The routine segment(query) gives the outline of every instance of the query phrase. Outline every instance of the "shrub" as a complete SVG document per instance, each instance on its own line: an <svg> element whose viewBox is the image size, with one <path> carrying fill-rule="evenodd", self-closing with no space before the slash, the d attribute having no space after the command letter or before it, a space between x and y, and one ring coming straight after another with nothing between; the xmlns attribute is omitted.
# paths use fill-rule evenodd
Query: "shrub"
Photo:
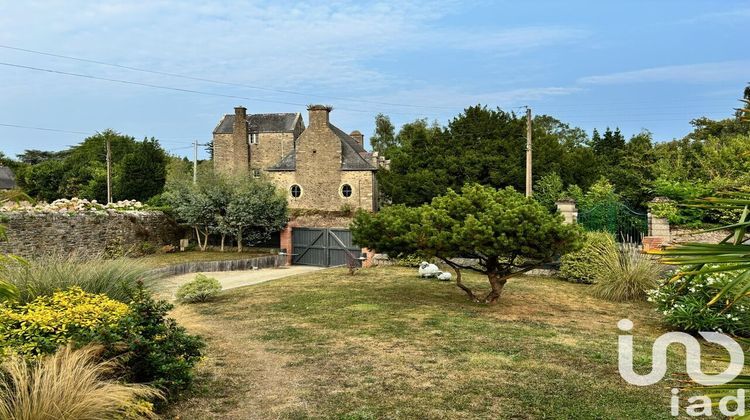
<svg viewBox="0 0 750 420"><path fill-rule="evenodd" d="M110 299L104 295L96 295L87 293L75 287L63 292L57 292L50 296L41 296L32 302L15 308L5 305L0 306L0 346L23 355L36 355L52 353L70 342L87 343L95 336L102 334L106 330L117 330L121 328L120 322L130 310L126 304Z"/></svg>
<svg viewBox="0 0 750 420"><path fill-rule="evenodd" d="M595 283L592 287L592 293L596 296L608 300L621 301L645 298L647 291L654 288L663 271L660 265L649 256L642 253L637 246L630 244L623 244L613 248L605 245L599 246L597 250L598 254L595 258L595 262L597 270L595 277Z"/></svg>
<svg viewBox="0 0 750 420"><path fill-rule="evenodd" d="M214 297L222 290L222 286L217 279L201 274L197 274L194 280L180 286L176 293L177 300L181 302L188 303L204 302Z"/></svg>
<svg viewBox="0 0 750 420"><path fill-rule="evenodd" d="M690 333L696 333L700 331L716 331L744 337L750 337L750 299L746 298L741 299L734 305L728 308L726 304L734 299L730 296L710 306L708 304L732 279L736 278L737 272L723 272L697 275L689 281L683 276L673 281L665 280L655 289L648 292L648 300L655 303L658 309L664 316L665 322L674 328Z"/></svg>
<svg viewBox="0 0 750 420"><path fill-rule="evenodd" d="M115 334L100 337L98 341L106 343L108 351L105 355L122 358L124 367L123 378L129 382L140 383L148 383L166 392L167 396L171 396L190 385L193 379L192 370L194 366L200 359L205 344L200 337L191 335L173 319L165 316L174 306L164 301L156 301L139 282L133 301L129 305L130 310L124 319L125 333L119 337Z"/></svg>
<svg viewBox="0 0 750 420"><path fill-rule="evenodd" d="M52 355L41 358L29 364L23 357L16 355L6 360L0 368L4 374L0 378L0 418L7 419L106 419L122 417L135 418L156 418L150 406L142 404L144 399L157 397L159 393L153 389L143 385L121 384L107 379L112 372L114 366L112 362L98 362L98 351L94 346L72 351L71 347L64 347Z"/></svg>
<svg viewBox="0 0 750 420"><path fill-rule="evenodd" d="M587 232L585 238L585 242L583 246L580 250L564 255L561 259L560 274L561 278L570 282L591 284L595 282L595 278L599 270L597 266L599 262L598 256L602 249L616 250L617 245L614 238L610 233L604 232Z"/></svg>
<svg viewBox="0 0 750 420"><path fill-rule="evenodd" d="M394 259L394 265L401 267L419 267L420 263L426 259L418 254L402 254Z"/></svg>
<svg viewBox="0 0 750 420"><path fill-rule="evenodd" d="M70 344L81 346L93 343L103 345L105 358L116 358L120 361L118 375L131 383L148 383L165 391L170 395L188 386L192 379L192 368L199 359L204 344L200 338L189 334L172 319L165 316L173 306L163 301L155 301L139 283L135 289L133 301L127 305L102 295L94 295L77 288L55 293L51 297L41 296L29 304L13 307L0 305L0 346L8 353L16 353L35 357L54 352L62 346Z"/></svg>
<svg viewBox="0 0 750 420"><path fill-rule="evenodd" d="M149 267L142 263L131 259L122 259L108 260L101 257L89 257L54 255L31 261L26 264L13 264L0 268L0 276L17 287L19 291L19 299L21 303L28 303L40 296L50 296L57 291L77 287L87 292L97 294L104 294L113 299L126 303L131 300L136 283L140 281L148 283L152 281L153 277L149 272Z"/></svg>

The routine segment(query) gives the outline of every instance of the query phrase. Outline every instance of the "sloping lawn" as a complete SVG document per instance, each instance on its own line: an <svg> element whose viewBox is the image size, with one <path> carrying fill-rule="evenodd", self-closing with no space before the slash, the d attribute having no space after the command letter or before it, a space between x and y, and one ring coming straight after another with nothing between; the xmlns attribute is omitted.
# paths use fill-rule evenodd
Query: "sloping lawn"
<svg viewBox="0 0 750 420"><path fill-rule="evenodd" d="M209 339L208 356L199 368L196 388L168 413L169 418L330 418L353 419L388 418L669 418L669 382L644 388L627 385L617 373L617 320L627 317L634 321L639 366L650 368L651 342L664 331L655 312L645 303L612 303L588 297L586 287L553 279L526 277L510 281L498 305L491 307L470 303L454 284L416 278L415 269L373 268L349 277L344 269L333 269L226 292L214 303L178 307L174 314L180 322ZM680 350L671 356L672 368L677 368L684 358ZM468 282L477 287L486 281L480 276L469 276Z"/></svg>

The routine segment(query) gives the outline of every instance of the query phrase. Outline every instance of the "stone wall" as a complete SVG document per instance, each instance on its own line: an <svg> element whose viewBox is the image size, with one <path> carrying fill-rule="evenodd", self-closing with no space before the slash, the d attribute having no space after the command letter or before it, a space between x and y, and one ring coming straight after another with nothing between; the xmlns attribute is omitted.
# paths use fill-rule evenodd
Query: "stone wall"
<svg viewBox="0 0 750 420"><path fill-rule="evenodd" d="M671 227L672 242L677 243L693 242L704 243L718 243L727 237L732 232L727 230L723 230L711 232L703 232L699 229L690 229L675 227Z"/></svg>
<svg viewBox="0 0 750 420"><path fill-rule="evenodd" d="M62 254L75 253L79 254L104 253L119 255L126 253L140 253L146 248L152 248L170 244L176 245L186 232L164 213L156 211L135 211L131 212L111 212L100 214L88 212L80 213L42 213L20 212L1 213L7 228L7 241L0 241L0 252L29 257L48 254Z"/></svg>

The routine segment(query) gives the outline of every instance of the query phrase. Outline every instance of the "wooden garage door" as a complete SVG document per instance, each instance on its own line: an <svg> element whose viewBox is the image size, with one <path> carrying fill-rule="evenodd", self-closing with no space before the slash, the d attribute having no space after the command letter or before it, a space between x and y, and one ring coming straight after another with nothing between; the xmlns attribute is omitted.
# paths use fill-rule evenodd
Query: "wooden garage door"
<svg viewBox="0 0 750 420"><path fill-rule="evenodd" d="M327 266L337 266L346 265L348 257L358 260L362 249L353 244L351 232L347 229L325 228L294 228L292 232L293 254L293 264L300 265Z"/></svg>

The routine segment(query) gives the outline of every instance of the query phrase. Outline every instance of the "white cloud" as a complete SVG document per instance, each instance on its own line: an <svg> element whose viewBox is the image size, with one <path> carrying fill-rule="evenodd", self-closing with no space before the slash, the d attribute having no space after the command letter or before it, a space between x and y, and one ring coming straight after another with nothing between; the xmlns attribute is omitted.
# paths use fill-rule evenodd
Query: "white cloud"
<svg viewBox="0 0 750 420"><path fill-rule="evenodd" d="M686 24L692 24L704 22L731 22L746 23L746 21L750 16L750 8L745 8L743 9L738 9L723 11L713 12L700 15L678 21L677 23Z"/></svg>
<svg viewBox="0 0 750 420"><path fill-rule="evenodd" d="M163 71L290 90L348 92L355 95L381 91L386 87L409 87L414 80L372 65L376 60L421 51L464 51L471 54L515 54L546 46L577 41L587 36L586 32L576 28L531 26L499 29L451 25L447 19L455 9L456 1L388 1L365 3L348 0L329 2L308 1L298 2L233 2L156 0L147 2L110 1L105 3L84 1L13 3L6 5L0 20L0 39L6 44ZM200 83L132 73L110 68L68 62L42 57L26 56L22 62L69 70L74 69L91 74L195 88Z"/></svg>
<svg viewBox="0 0 750 420"><path fill-rule="evenodd" d="M694 83L706 83L721 82L729 80L737 80L744 81L748 76L748 69L750 69L750 61L745 60L730 61L656 67L630 71L584 77L577 81L582 84L606 85L663 82Z"/></svg>

